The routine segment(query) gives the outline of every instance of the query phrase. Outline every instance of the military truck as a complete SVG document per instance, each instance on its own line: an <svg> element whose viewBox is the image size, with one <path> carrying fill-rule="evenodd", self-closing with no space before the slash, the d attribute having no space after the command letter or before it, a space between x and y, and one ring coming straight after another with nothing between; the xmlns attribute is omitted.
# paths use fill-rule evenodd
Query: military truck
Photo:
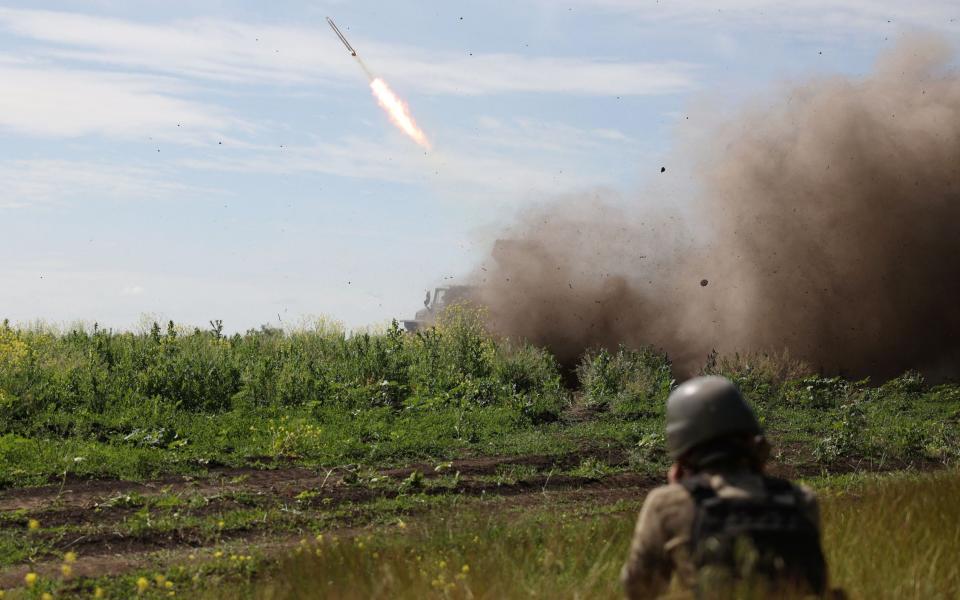
<svg viewBox="0 0 960 600"><path fill-rule="evenodd" d="M448 306L470 301L476 290L476 286L460 285L453 285L444 287L437 287L433 292L427 291L424 303L424 308L416 312L414 319L401 321L407 332L416 332L429 327L435 323L438 316Z"/></svg>

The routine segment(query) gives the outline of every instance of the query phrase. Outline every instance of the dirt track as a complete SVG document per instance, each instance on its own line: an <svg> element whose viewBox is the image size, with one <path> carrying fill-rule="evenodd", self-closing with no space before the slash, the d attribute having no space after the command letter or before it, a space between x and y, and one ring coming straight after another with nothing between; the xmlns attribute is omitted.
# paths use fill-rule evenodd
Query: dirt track
<svg viewBox="0 0 960 600"><path fill-rule="evenodd" d="M63 552L74 551L81 557L74 568L74 576L117 575L134 569L159 568L192 560L209 560L215 550L245 554L253 552L269 556L284 552L317 531L347 536L402 515L405 520L418 519L418 513L436 506L426 503L420 508L403 508L394 513L372 506L379 500L399 500L411 491L401 485L414 472L422 473L424 483L414 492L439 501L470 501L478 510L572 504L607 505L623 500L640 501L648 490L662 482L662 477L622 471L595 477L572 476L569 471L591 457L610 467L624 467L628 460L622 451L592 451L555 456L535 455L467 458L443 464L423 463L388 469L360 469L349 466L323 469L284 466L274 469L215 469L203 478L173 476L142 482L111 480L68 480L62 484L9 490L0 493L0 511L6 512L0 531L22 535L30 519L37 519L45 528L32 539L43 550L18 563L0 570L0 587L18 585L28 570L56 577ZM273 517L213 532L197 523L216 521L221 515L241 510L260 511ZM790 477L820 473L820 469L786 447L786 459L771 469L774 474ZM186 525L171 527L149 526L150 518L182 515L194 519ZM835 466L834 472L903 468L897 464L873 465L854 463ZM521 469L523 477L510 478L511 469ZM160 506L160 501L173 498L174 506ZM139 521L147 520L147 527L130 527Z"/></svg>
<svg viewBox="0 0 960 600"><path fill-rule="evenodd" d="M352 470L348 467L335 467L331 469L309 469L301 467L283 467L274 469L238 468L212 470L206 477L172 476L141 482L106 479L102 480L67 480L65 484L13 489L0 492L0 511L20 510L41 511L51 507L93 509L120 495L134 493L146 497L164 493L192 492L207 495L235 491L243 491L281 496L297 493L305 489L318 489L334 499L357 500L369 499L362 488L345 486ZM496 474L502 467L517 466L532 467L541 471L568 469L577 465L586 457L602 458L607 465L616 466L626 463L623 453L618 451L586 451L578 453L554 456L538 455L468 458L445 463L441 473L437 469L438 463L418 463L399 468L375 470L381 476L399 480L418 470L428 479L456 472L465 478ZM594 481L587 478L557 476L543 476L543 481L523 481L519 491L526 491L540 483L547 484L550 489L562 489ZM456 491L511 494L510 485L473 485L466 478Z"/></svg>
<svg viewBox="0 0 960 600"><path fill-rule="evenodd" d="M187 509L193 517L211 517L239 508L291 507L330 526L322 530L346 536L368 525L361 519L341 516L325 521L329 513L343 507L362 509L375 500L397 498L401 493L399 484L417 470L423 474L426 484L419 492L431 497L488 499L496 502L496 508L563 503L609 504L624 499L641 499L646 491L658 483L660 478L624 472L597 478L571 476L559 472L577 465L588 456L600 457L608 466L625 463L623 454L615 452L596 452L554 456L486 457L457 460L444 464L438 473L437 464L413 464L406 467L363 472L360 477L348 467L315 470L292 466L263 471L250 468L214 470L206 478L170 477L141 482L111 480L69 481L64 484L9 490L0 494L0 511L19 511L1 524L0 528L25 530L29 518L39 520L45 529L73 530L70 534L39 533L35 539L45 544L46 554L0 571L0 588L18 584L27 571L54 576L60 567L59 554L70 550L81 556L74 568L74 576L115 575L135 569L185 562L191 554L201 561L216 549L269 554L292 547L305 535L302 525L278 530L265 523L263 527L243 527L215 534L189 527L121 533L127 523L139 517L146 501L172 496L195 499L197 505ZM521 467L534 474L517 480L497 480L497 474L511 467ZM416 511L404 511L404 519L417 519ZM445 475L450 484L433 486Z"/></svg>

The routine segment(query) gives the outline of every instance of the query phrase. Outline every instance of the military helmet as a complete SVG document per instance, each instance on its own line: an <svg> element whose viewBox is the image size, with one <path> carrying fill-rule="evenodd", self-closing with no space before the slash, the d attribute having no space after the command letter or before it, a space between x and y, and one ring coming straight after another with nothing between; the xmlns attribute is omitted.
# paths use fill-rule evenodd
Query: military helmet
<svg viewBox="0 0 960 600"><path fill-rule="evenodd" d="M666 414L666 445L672 458L679 458L695 447L706 442L730 435L743 434L760 435L761 428L753 411L732 382L724 377L714 376L704 376L690 379L676 388L667 399Z"/></svg>

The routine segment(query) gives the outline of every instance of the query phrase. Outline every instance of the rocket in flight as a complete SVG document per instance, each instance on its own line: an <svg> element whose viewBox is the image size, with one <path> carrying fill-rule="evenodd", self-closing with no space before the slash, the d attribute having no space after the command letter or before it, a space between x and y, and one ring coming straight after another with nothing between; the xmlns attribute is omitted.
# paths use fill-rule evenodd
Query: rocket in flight
<svg viewBox="0 0 960 600"><path fill-rule="evenodd" d="M357 53L344 36L334 22L330 17L326 17L327 22L345 46L352 56L356 57Z"/></svg>

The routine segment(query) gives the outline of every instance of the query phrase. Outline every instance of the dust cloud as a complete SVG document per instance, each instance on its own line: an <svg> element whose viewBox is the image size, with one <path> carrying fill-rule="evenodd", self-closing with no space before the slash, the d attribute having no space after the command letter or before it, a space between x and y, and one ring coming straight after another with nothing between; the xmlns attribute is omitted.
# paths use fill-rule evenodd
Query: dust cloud
<svg viewBox="0 0 960 600"><path fill-rule="evenodd" d="M864 78L825 77L786 87L775 98L697 134L708 141L681 153L679 160L694 166L698 192L686 201L687 211L668 208L682 204L678 198L660 197L644 203L623 202L610 192L568 197L524 212L500 237L491 255L474 274L494 330L550 347L564 364L571 364L587 347L648 344L665 350L681 370L695 371L713 349L723 353L788 352L824 372L884 377L913 367L950 378L960 373L960 79L948 43L932 36L907 37L878 61L873 72ZM653 212L633 206L669 207Z"/></svg>

